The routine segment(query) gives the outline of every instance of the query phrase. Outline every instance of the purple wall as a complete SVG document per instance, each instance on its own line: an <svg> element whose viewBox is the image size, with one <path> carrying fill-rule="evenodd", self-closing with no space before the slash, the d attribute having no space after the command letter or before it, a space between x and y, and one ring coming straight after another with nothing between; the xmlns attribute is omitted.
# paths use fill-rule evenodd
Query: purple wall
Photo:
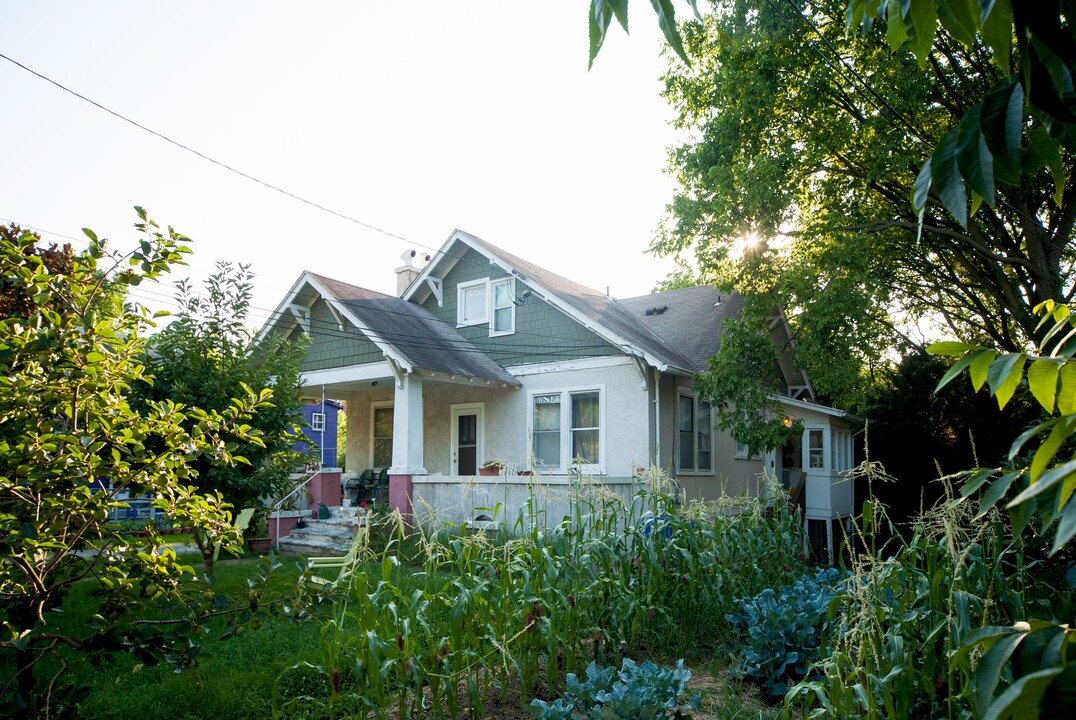
<svg viewBox="0 0 1076 720"><path fill-rule="evenodd" d="M293 448L302 452L311 448L317 449L321 444L324 436L324 446L322 446L321 461L323 467L335 467L337 463L337 443L338 413L342 408L341 404L332 400L324 400L324 410L321 402L305 405L300 408L302 417L301 426L307 442L298 441ZM324 435L319 431L315 431L312 427L312 415L322 412L325 416L325 428Z"/></svg>

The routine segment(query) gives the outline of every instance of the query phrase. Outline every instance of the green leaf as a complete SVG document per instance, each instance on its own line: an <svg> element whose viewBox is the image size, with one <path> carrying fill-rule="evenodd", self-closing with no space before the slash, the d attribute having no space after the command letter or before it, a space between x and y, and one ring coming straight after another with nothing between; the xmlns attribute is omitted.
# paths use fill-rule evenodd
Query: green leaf
<svg viewBox="0 0 1076 720"><path fill-rule="evenodd" d="M897 0L891 0L886 7L887 29L887 42L892 50L897 50L909 38L905 26L905 21Z"/></svg>
<svg viewBox="0 0 1076 720"><path fill-rule="evenodd" d="M982 518L999 501L1004 498L1013 482L1020 474L1020 472L1012 472L1004 475L989 485L987 489L983 494L978 510L977 517Z"/></svg>
<svg viewBox="0 0 1076 720"><path fill-rule="evenodd" d="M1062 443L1072 434L1074 426L1073 418L1065 418L1053 425L1050 433L1035 452L1030 469L1030 481L1034 484L1055 456Z"/></svg>
<svg viewBox="0 0 1076 720"><path fill-rule="evenodd" d="M588 8L590 49L589 54L588 69L592 68L593 63L601 48L612 14L612 8L601 0L593 0L592 5Z"/></svg>
<svg viewBox="0 0 1076 720"><path fill-rule="evenodd" d="M1055 188L1053 198L1057 205L1061 207L1067 180L1059 144L1052 138L1042 126L1033 129L1029 134L1029 145L1025 154L1024 170L1026 174L1032 175L1041 167L1045 165L1051 173Z"/></svg>
<svg viewBox="0 0 1076 720"><path fill-rule="evenodd" d="M978 28L978 4L976 0L940 0L938 7L939 20L949 33L966 47L970 49L974 44Z"/></svg>
<svg viewBox="0 0 1076 720"><path fill-rule="evenodd" d="M1057 395L1057 410L1062 415L1069 415L1076 414L1076 364L1068 362L1061 367L1059 372L1060 380L1060 389Z"/></svg>
<svg viewBox="0 0 1076 720"><path fill-rule="evenodd" d="M922 65L929 54L937 28L937 0L910 0L909 7L905 20L911 26L910 39L910 47L918 62Z"/></svg>
<svg viewBox="0 0 1076 720"><path fill-rule="evenodd" d="M975 690L973 699L979 714L985 714L993 699L1004 667L1018 645L1025 637L1025 633L1015 632L997 640L984 654L976 667L974 679Z"/></svg>
<svg viewBox="0 0 1076 720"><path fill-rule="evenodd" d="M969 368L969 376L972 383L973 389L977 392L981 389L986 381L989 368L994 360L997 356L996 352L992 350L986 350L976 355L976 359L972 362Z"/></svg>
<svg viewBox="0 0 1076 720"><path fill-rule="evenodd" d="M949 368L939 381L934 392L936 393L947 385L975 360L978 354L984 351L981 350L976 353L971 353L961 358Z"/></svg>
<svg viewBox="0 0 1076 720"><path fill-rule="evenodd" d="M984 720L1006 720L1010 718L1022 720L1034 720L1039 717L1038 707L1046 689L1055 677L1061 673L1062 668L1054 668L1025 675L1017 680L990 706L989 710L984 716Z"/></svg>
<svg viewBox="0 0 1076 720"><path fill-rule="evenodd" d="M955 341L942 341L933 344L927 347L927 352L934 355L953 356L961 355L970 351L984 349L977 345Z"/></svg>
<svg viewBox="0 0 1076 720"><path fill-rule="evenodd" d="M674 9L671 0L650 0L658 17L658 21L664 35L669 44L677 54L685 63L690 64L684 49L676 22Z"/></svg>
<svg viewBox="0 0 1076 720"><path fill-rule="evenodd" d="M984 40L994 53L994 58L1004 73L1008 70L1010 63L1011 44L1013 33L1013 15L1010 0L995 0L989 3L990 7L984 6L981 18L980 31Z"/></svg>
<svg viewBox="0 0 1076 720"><path fill-rule="evenodd" d="M1052 555L1067 545L1076 533L1076 503L1070 502L1065 505L1061 512L1059 521L1053 545L1051 551Z"/></svg>
<svg viewBox="0 0 1076 720"><path fill-rule="evenodd" d="M999 357L990 364L987 373L987 377L991 390L998 402L999 408L1003 408L1011 398L1022 377L1022 370L1027 356L1021 353L1006 353Z"/></svg>
<svg viewBox="0 0 1076 720"><path fill-rule="evenodd" d="M1076 472L1076 460L1072 460L1055 467L1045 473L1006 505L1007 508L1011 509L1051 489L1060 482Z"/></svg>
<svg viewBox="0 0 1076 720"><path fill-rule="evenodd" d="M958 128L958 168L965 182L976 193L990 206L994 206L993 158L980 129L980 107L976 105L969 109L964 115Z"/></svg>
<svg viewBox="0 0 1076 720"><path fill-rule="evenodd" d="M980 115L980 129L993 156L994 170L997 179L1008 184L1017 184L1020 178L1020 151L1024 117L1024 90L1017 77L1013 76L1006 79L987 92L983 100Z"/></svg>
<svg viewBox="0 0 1076 720"><path fill-rule="evenodd" d="M1053 413L1061 364L1056 361L1041 358L1035 360L1028 369L1027 376L1030 389L1035 398L1048 413Z"/></svg>
<svg viewBox="0 0 1076 720"><path fill-rule="evenodd" d="M967 227L968 199L966 189L957 163L958 143L958 129L954 128L947 133L935 148L931 158L931 180L943 205L962 227Z"/></svg>

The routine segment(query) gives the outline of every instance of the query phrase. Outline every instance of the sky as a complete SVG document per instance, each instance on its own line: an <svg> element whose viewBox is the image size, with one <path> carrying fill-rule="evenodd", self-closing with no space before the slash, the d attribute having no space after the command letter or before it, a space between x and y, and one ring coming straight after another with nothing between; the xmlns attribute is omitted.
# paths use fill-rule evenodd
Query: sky
<svg viewBox="0 0 1076 720"><path fill-rule="evenodd" d="M630 38L616 27L588 73L587 0L523 3L500 0L381 2L76 2L0 0L0 52L95 102L236 169L397 237L386 235L272 191L169 144L0 58L0 153L0 221L41 229L46 240L82 239L85 226L124 249L136 242L134 205L143 205L154 219L191 237L194 254L177 276L199 281L220 261L251 263L257 276L250 322L259 326L304 269L392 294L401 251L438 249L455 227L585 285L623 297L646 294L674 265L645 252L674 192L674 180L665 173L668 149L679 137L669 124L674 112L660 96L664 68L658 24L648 3L632 3ZM169 307L172 287L140 287L138 299L154 307Z"/></svg>

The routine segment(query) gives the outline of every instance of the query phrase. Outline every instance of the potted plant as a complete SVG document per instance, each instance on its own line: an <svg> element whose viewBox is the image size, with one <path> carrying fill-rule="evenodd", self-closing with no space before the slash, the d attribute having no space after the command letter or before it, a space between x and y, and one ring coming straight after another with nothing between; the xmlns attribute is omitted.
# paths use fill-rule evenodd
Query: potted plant
<svg viewBox="0 0 1076 720"><path fill-rule="evenodd" d="M506 464L503 460L489 460L480 467L478 472L480 476L496 476L500 475L502 470Z"/></svg>
<svg viewBox="0 0 1076 720"><path fill-rule="evenodd" d="M267 552L273 544L268 532L268 516L264 511L255 515L254 519L244 534L248 551L253 552Z"/></svg>

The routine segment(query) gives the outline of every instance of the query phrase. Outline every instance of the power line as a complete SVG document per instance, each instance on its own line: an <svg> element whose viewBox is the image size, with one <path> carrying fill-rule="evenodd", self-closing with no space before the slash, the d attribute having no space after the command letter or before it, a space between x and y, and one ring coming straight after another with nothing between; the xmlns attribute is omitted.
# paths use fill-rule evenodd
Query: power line
<svg viewBox="0 0 1076 720"><path fill-rule="evenodd" d="M325 206L305 198L236 168L169 137L117 112L90 98L81 94L17 61L0 52L0 58L4 59L31 74L123 121L170 144L239 176L259 184L271 190L330 214L376 232L408 243L413 242L404 237Z"/></svg>

